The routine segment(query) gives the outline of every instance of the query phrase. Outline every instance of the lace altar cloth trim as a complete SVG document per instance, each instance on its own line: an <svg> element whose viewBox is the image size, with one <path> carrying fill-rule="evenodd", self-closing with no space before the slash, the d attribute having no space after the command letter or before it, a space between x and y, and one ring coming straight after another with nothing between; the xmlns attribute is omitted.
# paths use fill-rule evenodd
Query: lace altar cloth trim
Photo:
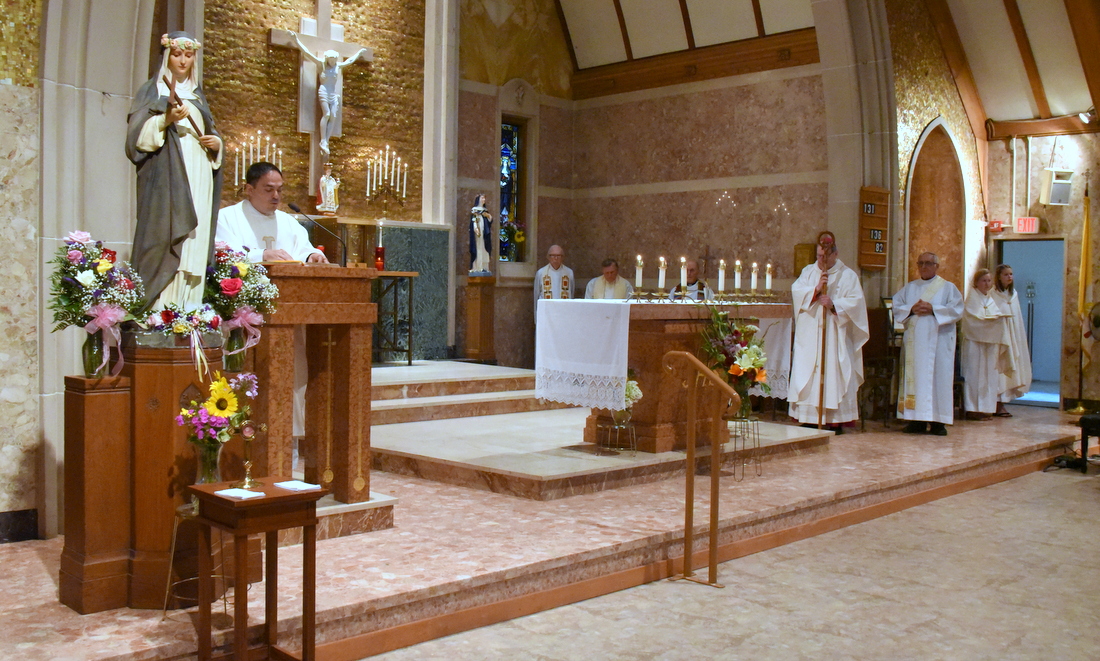
<svg viewBox="0 0 1100 661"><path fill-rule="evenodd" d="M545 399L578 406L608 409L621 409L625 400L626 378L580 374L543 368L536 369L535 380L536 396Z"/></svg>

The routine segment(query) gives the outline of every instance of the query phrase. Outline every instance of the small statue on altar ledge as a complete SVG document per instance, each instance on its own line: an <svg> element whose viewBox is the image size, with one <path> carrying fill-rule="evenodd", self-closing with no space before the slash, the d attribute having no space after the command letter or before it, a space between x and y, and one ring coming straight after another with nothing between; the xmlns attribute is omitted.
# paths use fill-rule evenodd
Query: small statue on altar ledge
<svg viewBox="0 0 1100 661"><path fill-rule="evenodd" d="M483 193L475 197L474 205L471 210L469 235L471 264L470 274L491 274L490 268L492 239L492 216L485 207L486 197Z"/></svg>
<svg viewBox="0 0 1100 661"><path fill-rule="evenodd" d="M319 190L318 194L320 202L317 206L317 210L327 215L334 215L339 206L338 197L338 189L340 185L340 180L332 175L332 168L331 163L324 163L324 173L319 181Z"/></svg>

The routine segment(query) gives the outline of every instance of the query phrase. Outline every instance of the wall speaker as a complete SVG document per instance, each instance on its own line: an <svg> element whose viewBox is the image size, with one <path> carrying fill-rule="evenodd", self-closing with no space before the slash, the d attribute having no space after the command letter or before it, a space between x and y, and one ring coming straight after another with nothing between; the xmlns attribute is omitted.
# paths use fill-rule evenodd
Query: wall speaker
<svg viewBox="0 0 1100 661"><path fill-rule="evenodd" d="M1044 205L1069 205L1074 171L1049 168L1045 168L1041 174L1040 203Z"/></svg>

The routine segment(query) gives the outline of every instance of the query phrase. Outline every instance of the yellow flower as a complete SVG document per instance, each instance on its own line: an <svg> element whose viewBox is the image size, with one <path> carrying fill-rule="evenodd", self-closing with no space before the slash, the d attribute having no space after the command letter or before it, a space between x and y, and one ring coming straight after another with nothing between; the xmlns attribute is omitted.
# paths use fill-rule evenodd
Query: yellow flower
<svg viewBox="0 0 1100 661"><path fill-rule="evenodd" d="M238 270L240 278L244 278L247 274L249 270L250 266L247 262L239 262L234 264Z"/></svg>
<svg viewBox="0 0 1100 661"><path fill-rule="evenodd" d="M101 274L102 274L112 269L114 265L109 261L104 259L97 260L96 271Z"/></svg>
<svg viewBox="0 0 1100 661"><path fill-rule="evenodd" d="M225 378L215 375L220 377L210 384L210 397L203 405L210 415L222 417L230 417L238 412L238 403L236 395L229 386Z"/></svg>
<svg viewBox="0 0 1100 661"><path fill-rule="evenodd" d="M516 243L520 243L525 241L525 235L523 231L517 231L515 235L514 239Z"/></svg>
<svg viewBox="0 0 1100 661"><path fill-rule="evenodd" d="M172 329L173 333L180 334L188 334L191 329L190 325L186 321L179 319L173 322Z"/></svg>

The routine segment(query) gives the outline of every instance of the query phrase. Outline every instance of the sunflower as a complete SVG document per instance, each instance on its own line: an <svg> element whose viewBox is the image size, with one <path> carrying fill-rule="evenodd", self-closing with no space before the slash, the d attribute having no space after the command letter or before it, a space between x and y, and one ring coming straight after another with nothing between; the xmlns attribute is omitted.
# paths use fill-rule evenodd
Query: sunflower
<svg viewBox="0 0 1100 661"><path fill-rule="evenodd" d="M210 384L210 396L203 405L210 415L227 418L238 412L238 403L236 395L228 384L225 378L220 376Z"/></svg>

